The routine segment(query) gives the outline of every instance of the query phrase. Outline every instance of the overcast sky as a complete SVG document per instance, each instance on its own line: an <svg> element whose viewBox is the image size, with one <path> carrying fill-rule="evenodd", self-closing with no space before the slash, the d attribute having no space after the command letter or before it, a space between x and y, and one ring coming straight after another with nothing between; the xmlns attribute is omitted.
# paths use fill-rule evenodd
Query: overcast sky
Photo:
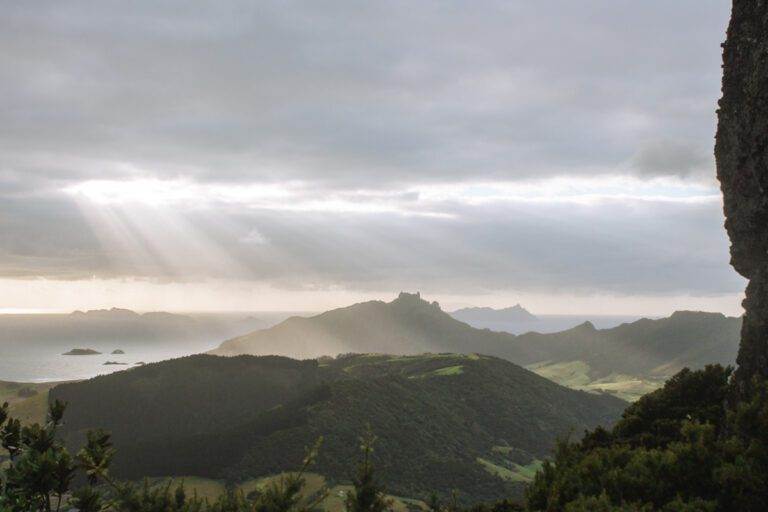
<svg viewBox="0 0 768 512"><path fill-rule="evenodd" d="M731 270L712 153L720 75L720 48L729 12L728 0L625 1L339 2L179 2L1 2L0 33L0 310L120 306L141 309L319 309L412 289L454 305L503 305L520 301L536 312L667 313L684 307L738 313L744 282Z"/></svg>

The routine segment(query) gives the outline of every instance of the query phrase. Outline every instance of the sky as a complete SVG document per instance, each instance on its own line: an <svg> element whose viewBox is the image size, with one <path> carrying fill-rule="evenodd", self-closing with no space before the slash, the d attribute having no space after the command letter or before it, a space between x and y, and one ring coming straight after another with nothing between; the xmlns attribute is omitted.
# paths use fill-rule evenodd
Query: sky
<svg viewBox="0 0 768 512"><path fill-rule="evenodd" d="M470 305L506 306L519 302L537 313L668 314L677 309L700 309L739 314L744 281L731 268L712 153L720 75L720 49L729 13L728 0L631 1L626 0L318 2L314 1L0 2L0 311L47 311L119 306L143 310L319 310L415 290L449 308Z"/></svg>

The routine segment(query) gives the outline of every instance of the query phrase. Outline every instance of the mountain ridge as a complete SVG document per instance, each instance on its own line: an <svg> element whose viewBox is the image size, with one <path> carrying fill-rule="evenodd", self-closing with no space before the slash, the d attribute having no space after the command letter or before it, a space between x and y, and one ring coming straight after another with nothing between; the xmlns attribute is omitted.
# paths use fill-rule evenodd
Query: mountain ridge
<svg viewBox="0 0 768 512"><path fill-rule="evenodd" d="M499 357L524 366L582 361L589 367L588 376L591 381L609 378L613 375L632 376L656 382L667 378L684 367L700 368L709 363L733 364L737 350L741 320L718 313L679 311L666 318L637 320L608 329L598 329L589 321L564 331L546 334L531 332L517 335L472 327L442 311L437 303L430 303L416 294L402 293L392 302L370 301L328 311L312 317L295 317L273 327L228 340L209 353L220 355L254 354L277 354L295 357L315 357L345 353L391 353L412 354L430 352L478 353Z"/></svg>
<svg viewBox="0 0 768 512"><path fill-rule="evenodd" d="M456 310L449 313L452 317L470 324L473 322L533 322L539 319L518 303L519 304L513 306L497 309L489 307L467 307Z"/></svg>

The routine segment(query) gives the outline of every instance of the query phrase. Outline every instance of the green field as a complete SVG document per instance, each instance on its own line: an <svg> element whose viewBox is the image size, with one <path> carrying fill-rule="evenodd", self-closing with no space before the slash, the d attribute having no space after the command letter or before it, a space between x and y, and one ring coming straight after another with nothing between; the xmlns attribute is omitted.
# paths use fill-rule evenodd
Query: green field
<svg viewBox="0 0 768 512"><path fill-rule="evenodd" d="M0 381L0 404L8 402L11 416L19 419L25 424L38 422L41 423L45 421L47 410L48 391L59 383L21 383Z"/></svg>
<svg viewBox="0 0 768 512"><path fill-rule="evenodd" d="M457 365L441 368L432 372L433 375L438 376L446 376L459 375L463 373L463 365Z"/></svg>
<svg viewBox="0 0 768 512"><path fill-rule="evenodd" d="M483 458L478 458L477 462L482 465L485 470L505 480L510 481L524 483L528 483L532 481L536 473L542 467L542 461L535 459L528 464L524 465L514 463L510 463L510 467L503 466Z"/></svg>
<svg viewBox="0 0 768 512"><path fill-rule="evenodd" d="M48 391L58 383L18 383L14 382L0 381L0 405L8 402L10 415L15 418L21 420L23 424L38 423L43 423L46 418L47 411ZM0 446L0 461L6 454L4 449Z"/></svg>
<svg viewBox="0 0 768 512"><path fill-rule="evenodd" d="M385 354L365 354L354 356L363 363L347 365L343 370L347 373L352 373L361 367L365 367L372 364L384 367L392 367L392 365L401 365L404 372L411 373L418 363L433 363L442 359L452 360L451 361L461 360L478 361L483 357L476 354L434 354L430 353L415 355L409 355L393 356ZM410 379L459 375L463 373L464 369L463 365L454 365L409 375Z"/></svg>
<svg viewBox="0 0 768 512"><path fill-rule="evenodd" d="M634 402L642 396L663 386L665 379L652 379L615 373L598 378L592 376L590 366L583 361L574 361L554 363L545 361L526 366L526 368L548 379L570 388L595 393L608 393L630 402Z"/></svg>

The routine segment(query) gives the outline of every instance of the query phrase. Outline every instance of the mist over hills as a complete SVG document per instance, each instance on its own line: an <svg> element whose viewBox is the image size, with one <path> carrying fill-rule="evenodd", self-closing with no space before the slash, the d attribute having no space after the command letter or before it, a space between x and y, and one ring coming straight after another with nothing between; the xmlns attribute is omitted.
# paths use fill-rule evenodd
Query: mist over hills
<svg viewBox="0 0 768 512"><path fill-rule="evenodd" d="M498 346L505 340L509 339L510 334L481 331L455 319L441 310L438 303L425 301L417 294L401 293L398 298L390 302L371 301L333 310L311 317L292 317L269 329L257 331L224 342L209 353L217 355L229 355L248 354L260 355L275 354L303 358L311 358L342 353L377 353L417 354L427 352L473 352L489 354L488 349Z"/></svg>
<svg viewBox="0 0 768 512"><path fill-rule="evenodd" d="M0 345L23 344L46 344L56 346L67 346L75 343L102 342L106 340L114 340L118 342L146 343L201 340L214 340L270 325L269 323L243 314L237 315L218 314L192 315L161 312L138 313L129 309L113 308L87 311L78 311L68 314L18 314L0 315Z"/></svg>
<svg viewBox="0 0 768 512"><path fill-rule="evenodd" d="M600 424L610 424L618 418L626 403L607 395L595 395L567 389L507 361L486 356L447 354L431 354L410 356L356 355L300 361L277 356L223 358L201 355L157 363L77 383L59 385L50 396L70 403L64 433L70 446L77 447L86 429L98 427L110 430L119 449L113 468L118 476L131 478L147 476L192 475L238 482L295 468L317 436L325 438L315 470L333 483L349 481L349 469L358 456L358 438L369 423L378 437L375 454L378 471L391 494L424 499L429 489L448 497L455 488L465 500L477 501L517 495L540 459L548 455L558 437Z"/></svg>
<svg viewBox="0 0 768 512"><path fill-rule="evenodd" d="M511 307L496 309L485 307L471 307L459 309L448 313L453 317L472 326L477 328L508 332L512 334L524 334L529 332L554 333L570 329L586 321L590 321L600 329L606 329L615 327L624 323L631 323L644 317L637 315L611 315L589 314L549 314L535 315L531 313L521 305L517 304Z"/></svg>
<svg viewBox="0 0 768 512"><path fill-rule="evenodd" d="M500 357L521 365L527 365L550 378L580 388L621 392L612 388L618 379L622 382L641 381L637 393L648 390L684 367L699 368L708 363L734 364L742 320L717 313L693 312L677 312L664 319L643 319L608 329L597 329L590 321L558 333L544 334L532 332L520 335L474 328L442 311L437 303L424 301L418 294L401 293L393 302L370 301L334 310L309 318L293 317L275 326L226 341L210 353L220 355L254 354L258 355L275 354L303 358L350 352L415 354L429 352L479 353Z"/></svg>
<svg viewBox="0 0 768 512"><path fill-rule="evenodd" d="M660 377L668 377L684 367L700 368L709 363L734 364L737 351L742 318L728 317L719 313L679 311L666 318L658 319L643 319L610 329L598 330L589 322L560 333L548 334L530 333L516 337L516 343L527 346L526 364L537 361L553 361L586 360L597 374L602 375L612 372L641 372Z"/></svg>

